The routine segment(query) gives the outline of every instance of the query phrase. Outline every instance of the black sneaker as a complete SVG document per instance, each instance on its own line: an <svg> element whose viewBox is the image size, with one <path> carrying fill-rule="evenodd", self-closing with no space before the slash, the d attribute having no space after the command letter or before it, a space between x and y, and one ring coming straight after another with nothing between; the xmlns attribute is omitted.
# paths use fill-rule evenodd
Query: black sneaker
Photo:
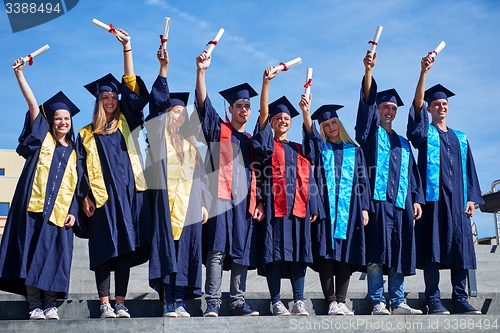
<svg viewBox="0 0 500 333"><path fill-rule="evenodd" d="M456 299L458 300L453 300L453 313L456 314L482 314L481 310L477 310L468 303L466 299L459 299L461 300Z"/></svg>
<svg viewBox="0 0 500 333"><path fill-rule="evenodd" d="M249 306L245 303L241 304L239 304L235 306L230 309L230 315L235 316L259 316L259 313L260 312L251 310Z"/></svg>
<svg viewBox="0 0 500 333"><path fill-rule="evenodd" d="M427 302L428 312L429 315L449 315L450 313L442 304L439 298L434 298L436 299L432 299Z"/></svg>

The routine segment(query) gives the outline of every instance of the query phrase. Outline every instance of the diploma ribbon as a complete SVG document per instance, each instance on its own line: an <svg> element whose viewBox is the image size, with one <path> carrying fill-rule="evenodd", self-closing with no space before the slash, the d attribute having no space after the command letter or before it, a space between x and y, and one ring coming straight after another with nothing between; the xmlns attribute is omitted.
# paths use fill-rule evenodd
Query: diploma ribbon
<svg viewBox="0 0 500 333"><path fill-rule="evenodd" d="M158 36L160 37L161 42L162 46L164 42L165 44L168 40L169 39L165 39L164 40L163 35Z"/></svg>
<svg viewBox="0 0 500 333"><path fill-rule="evenodd" d="M371 40L367 43L369 44L378 45L378 43L374 41L371 41Z"/></svg>
<svg viewBox="0 0 500 333"><path fill-rule="evenodd" d="M113 24L109 24L110 29L108 31L116 36L118 36L118 34L116 30L113 26Z"/></svg>
<svg viewBox="0 0 500 333"><path fill-rule="evenodd" d="M282 65L284 67L282 71L288 71L289 69L286 65L285 63L280 62L279 65Z"/></svg>
<svg viewBox="0 0 500 333"><path fill-rule="evenodd" d="M434 54L437 55L437 53L435 50L433 51L428 52L429 56L430 55Z"/></svg>
<svg viewBox="0 0 500 333"><path fill-rule="evenodd" d="M31 66L32 66L33 62L33 58L31 54L27 56L29 59L28 65Z"/></svg>
<svg viewBox="0 0 500 333"><path fill-rule="evenodd" d="M308 79L308 81L304 84L304 88L307 88L312 86L312 79Z"/></svg>
<svg viewBox="0 0 500 333"><path fill-rule="evenodd" d="M211 44L213 44L215 47L218 43L218 41L217 41L211 40L213 41L209 41L206 45L207 46Z"/></svg>

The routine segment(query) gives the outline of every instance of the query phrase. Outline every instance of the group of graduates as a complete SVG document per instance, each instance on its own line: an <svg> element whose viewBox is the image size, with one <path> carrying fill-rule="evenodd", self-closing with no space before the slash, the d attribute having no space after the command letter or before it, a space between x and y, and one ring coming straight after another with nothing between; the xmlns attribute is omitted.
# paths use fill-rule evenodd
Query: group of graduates
<svg viewBox="0 0 500 333"><path fill-rule="evenodd" d="M285 96L269 104L269 86L279 72L270 67L264 71L258 120L252 136L245 131L252 109L250 101L258 93L246 83L219 92L229 104L229 117L221 118L212 105L206 88L206 73L212 58L206 51L196 58L195 112L189 117L186 109L189 93L170 93L167 81L169 60L167 51L156 54L161 68L150 92L134 70L130 42L117 36L124 51L124 75L121 84L110 74L85 86L96 99L92 123L79 130L75 141L71 118L80 111L61 91L39 106L24 76L22 59L14 61L16 78L29 107L17 152L27 159L12 201L0 247L0 289L28 296L30 319L59 319L55 300L68 297L74 233L89 240L90 270L94 270L102 318L131 318L125 304L130 268L149 260L149 283L164 304L164 317L189 317L184 300L202 295L202 262L206 267L205 296L207 305L203 316L219 316L223 270L230 269L230 315L260 315L245 303L247 269L254 268L267 279L273 315L309 315L304 300L304 282L307 266L318 272L329 315L354 315L345 304L350 277L353 271L366 271L373 314L422 314L404 302L404 276L416 274L416 267L424 270L428 314L450 314L440 301L439 269L451 269L453 313L480 313L467 302L466 284L467 270L476 268L470 218L482 199L471 151L464 133L447 128L448 98L454 94L439 84L425 91L426 76L435 61L432 54L422 58L420 76L408 118L407 139L397 134L391 126L402 101L394 89L379 92L372 76L377 54L368 51L363 61L365 67L356 122L356 142L349 137L337 114L342 105L323 105L311 114L312 95L302 95L299 105L303 118L303 144L288 141L287 134L298 111ZM290 277L294 301L291 311L281 302L280 288L283 277ZM144 162L138 147L138 129L146 128L148 146ZM110 272L115 271L115 305L110 305ZM203 160L197 147L197 141L207 143L207 155ZM384 295L384 274L388 274L389 312ZM409 142L418 150L418 164L414 159ZM149 115L144 119L143 110L149 102Z"/></svg>

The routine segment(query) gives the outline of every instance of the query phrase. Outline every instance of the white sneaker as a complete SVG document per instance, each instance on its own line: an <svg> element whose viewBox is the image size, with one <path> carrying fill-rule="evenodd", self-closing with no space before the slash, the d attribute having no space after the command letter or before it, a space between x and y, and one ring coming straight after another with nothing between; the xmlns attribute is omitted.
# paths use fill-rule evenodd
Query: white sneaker
<svg viewBox="0 0 500 333"><path fill-rule="evenodd" d="M104 304L100 306L101 318L116 318L116 315L113 309L109 303L104 303Z"/></svg>
<svg viewBox="0 0 500 333"><path fill-rule="evenodd" d="M291 314L293 315L300 316L309 316L305 303L301 300L299 300L294 303Z"/></svg>
<svg viewBox="0 0 500 333"><path fill-rule="evenodd" d="M128 313L128 309L126 308L122 302L119 302L115 304L115 310L116 318L130 318L130 314Z"/></svg>
<svg viewBox="0 0 500 333"><path fill-rule="evenodd" d="M348 308L345 303L340 303L342 302L338 303L338 311L343 313L339 313L339 314L346 315L354 315L354 312L348 309Z"/></svg>
<svg viewBox="0 0 500 333"><path fill-rule="evenodd" d="M33 311L29 312L30 316L30 320L45 320L46 318L43 311L39 308L35 308Z"/></svg>
<svg viewBox="0 0 500 333"><path fill-rule="evenodd" d="M276 316L290 316L290 313L283 303L280 300L272 305L272 314Z"/></svg>
<svg viewBox="0 0 500 333"><path fill-rule="evenodd" d="M424 313L421 310L415 309L412 308L405 303L403 302L404 303L400 303L397 308L392 309L392 314L395 315L419 315Z"/></svg>
<svg viewBox="0 0 500 333"><path fill-rule="evenodd" d="M51 307L49 308L44 310L45 319L49 320L53 319L54 320L59 320L58 311L59 310L55 307Z"/></svg>
<svg viewBox="0 0 500 333"><path fill-rule="evenodd" d="M338 307L338 303L335 301L334 301L329 304L328 315L339 315L343 313L340 313Z"/></svg>
<svg viewBox="0 0 500 333"><path fill-rule="evenodd" d="M372 315L390 315L390 313L388 309L386 308L386 304L382 302L380 302L373 307Z"/></svg>

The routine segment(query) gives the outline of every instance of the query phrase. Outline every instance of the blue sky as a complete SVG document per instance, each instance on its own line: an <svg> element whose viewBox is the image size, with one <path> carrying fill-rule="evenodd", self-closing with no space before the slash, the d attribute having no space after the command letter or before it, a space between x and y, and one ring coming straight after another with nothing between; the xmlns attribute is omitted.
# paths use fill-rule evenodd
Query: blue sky
<svg viewBox="0 0 500 333"><path fill-rule="evenodd" d="M466 132L472 148L483 193L489 192L492 181L500 178L500 150L499 119L495 96L500 96L499 69L500 2L495 0L387 0L261 1L206 1L129 0L125 1L82 1L70 12L50 22L22 32L12 33L5 13L0 13L0 94L2 102L0 129L0 149L15 149L26 110L26 104L17 86L11 66L12 61L48 43L52 49L35 59L35 65L25 68L25 74L40 104L61 89L83 110L74 120L77 130L90 122L94 99L82 86L110 72L119 78L123 71L122 48L112 35L91 24L93 17L125 30L131 35L136 72L150 87L158 73L158 63L155 56L165 15L171 18L168 48L171 61L168 78L171 91L195 91L195 59L222 26L226 31L213 53L212 64L207 73L208 93L219 112L223 114L223 100L216 92L247 81L259 92L264 68L301 56L304 62L273 79L270 95L271 101L285 95L296 105L303 90L307 66L313 68L313 109L325 104L340 104L346 106L338 113L352 137L363 69L362 60L378 24L384 27L379 43L377 64L373 72L380 90L396 87L405 104L399 111L393 127L400 134L405 134L408 108L411 103L420 68L420 59L444 40L448 45L439 55L428 77L427 88L439 82L457 94L450 99L448 126ZM479 212L474 218L481 237L494 236L493 215ZM292 140L301 142L301 120L297 118L289 136ZM259 100L253 99L254 110L247 130L252 131L256 120Z"/></svg>

